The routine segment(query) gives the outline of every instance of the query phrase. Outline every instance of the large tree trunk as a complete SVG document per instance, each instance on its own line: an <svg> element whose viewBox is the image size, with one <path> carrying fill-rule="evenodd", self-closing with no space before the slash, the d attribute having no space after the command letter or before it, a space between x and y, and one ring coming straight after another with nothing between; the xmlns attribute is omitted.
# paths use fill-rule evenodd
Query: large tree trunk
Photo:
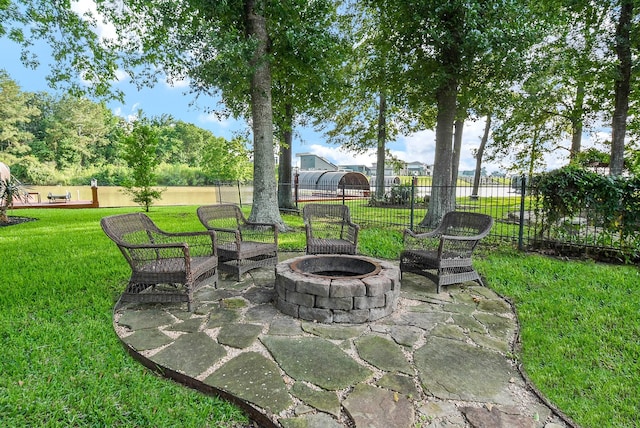
<svg viewBox="0 0 640 428"><path fill-rule="evenodd" d="M378 122L377 145L377 157L375 191L375 199L379 201L384 199L385 187L384 173L385 169L385 158L386 136L386 96L383 90L380 93Z"/></svg>
<svg viewBox="0 0 640 428"><path fill-rule="evenodd" d="M574 160L581 150L581 146L583 127L584 104L585 92L585 83L579 80L576 90L576 94L574 106L574 113L571 119L572 129L572 142L570 152L570 160Z"/></svg>
<svg viewBox="0 0 640 428"><path fill-rule="evenodd" d="M616 50L618 58L618 63L615 84L615 106L612 123L612 140L610 166L610 176L618 176L622 174L624 165L624 143L629 103L630 83L632 63L630 41L630 31L633 14L634 0L621 0L620 14L616 31Z"/></svg>
<svg viewBox="0 0 640 428"><path fill-rule="evenodd" d="M491 125L492 117L490 113L488 113L483 135L481 139L481 142L476 154L476 167L474 175L474 180L473 184L472 197L478 197L478 192L480 180L482 164L483 155L485 148L486 144L488 141Z"/></svg>
<svg viewBox="0 0 640 428"><path fill-rule="evenodd" d="M464 123L464 119L456 119L454 125L454 138L452 158L452 188L451 186L452 197L455 198L457 183L459 172L459 165L461 153L462 140L463 134Z"/></svg>
<svg viewBox="0 0 640 428"><path fill-rule="evenodd" d="M446 212L455 210L455 200L451 192L452 178L452 157L453 127L456 113L457 81L452 78L441 87L437 94L437 106L436 143L432 187L428 210L420 225L429 228L433 228L437 226Z"/></svg>
<svg viewBox="0 0 640 428"><path fill-rule="evenodd" d="M253 37L258 42L252 61L255 70L251 78L251 104L254 150L254 190L253 202L249 220L255 222L277 223L279 230L286 230L286 226L281 218L277 201L277 187L275 173L275 165L273 135L273 118L271 94L271 75L267 52L269 44L265 18L261 14L264 9L264 0L249 0L245 4L247 31L248 37Z"/></svg>
<svg viewBox="0 0 640 428"><path fill-rule="evenodd" d="M290 103L285 106L285 117L283 123L283 143L280 148L279 158L278 181L278 204L279 208L288 209L296 209L292 194L292 146L293 124L293 108Z"/></svg>

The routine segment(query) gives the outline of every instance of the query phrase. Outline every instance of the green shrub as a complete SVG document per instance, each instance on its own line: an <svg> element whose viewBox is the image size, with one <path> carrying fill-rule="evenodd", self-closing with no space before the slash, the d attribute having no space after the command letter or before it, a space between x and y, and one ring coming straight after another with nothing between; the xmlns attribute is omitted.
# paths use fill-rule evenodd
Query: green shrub
<svg viewBox="0 0 640 428"><path fill-rule="evenodd" d="M82 185L92 178L96 178L99 185L106 186L120 186L125 180L130 173L128 168L124 166L112 165L107 165L90 173L82 177Z"/></svg>
<svg viewBox="0 0 640 428"><path fill-rule="evenodd" d="M576 166L571 165L542 175L534 181L534 193L541 199L543 215L548 222L546 226L547 230L564 218L577 216L586 217L591 224L605 229L608 234L619 234L624 237L633 235L638 229L638 220L640 216L640 177L611 177L601 175Z"/></svg>
<svg viewBox="0 0 640 428"><path fill-rule="evenodd" d="M160 164L157 169L157 174L158 184L164 186L200 186L209 185L213 183L202 169L196 167L192 167L184 164Z"/></svg>
<svg viewBox="0 0 640 428"><path fill-rule="evenodd" d="M408 205L410 201L411 197L411 185L394 185L390 190L385 197L390 204L395 205Z"/></svg>

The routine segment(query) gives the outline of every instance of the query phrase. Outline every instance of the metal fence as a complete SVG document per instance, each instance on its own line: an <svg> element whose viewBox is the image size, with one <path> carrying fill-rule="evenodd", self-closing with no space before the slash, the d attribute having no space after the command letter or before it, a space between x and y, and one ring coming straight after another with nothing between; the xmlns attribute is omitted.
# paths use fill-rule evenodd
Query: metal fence
<svg viewBox="0 0 640 428"><path fill-rule="evenodd" d="M628 261L640 259L640 231L623 237L615 230L606 229L586 210L579 215L549 224L535 189L530 187L525 177L516 177L510 180L485 178L475 191L471 180L458 180L456 187L448 191L455 192L456 210L479 212L491 215L495 221L489 240L513 243L521 249L543 249L557 254L586 255L593 257ZM431 184L422 186L415 181L411 184L395 184L385 187L382 198L373 198L376 188L368 190L351 189L347 186L326 189L318 188L312 190L296 188L292 189L296 207L300 210L305 203L313 202L346 204L350 207L352 220L364 228L388 228L401 231L407 228L418 229L427 212L429 198L433 188Z"/></svg>
<svg viewBox="0 0 640 428"><path fill-rule="evenodd" d="M374 198L375 188L368 190L355 190L340 186L337 190L317 188L312 191L301 189L293 192L297 195L296 206L299 210L305 203L338 203L348 205L350 209L352 220L364 228L370 227L389 228L400 230L407 228L418 229L427 212L429 198L433 188L431 185L420 185L413 183L409 185L395 184L385 187L382 198ZM497 221L490 235L496 238L515 242L525 240L530 233L520 219L526 218L522 213L530 202L524 195L519 187L504 180L496 181L485 180L474 193L472 183L460 179L455 189L456 201L456 210L481 212L491 215Z"/></svg>

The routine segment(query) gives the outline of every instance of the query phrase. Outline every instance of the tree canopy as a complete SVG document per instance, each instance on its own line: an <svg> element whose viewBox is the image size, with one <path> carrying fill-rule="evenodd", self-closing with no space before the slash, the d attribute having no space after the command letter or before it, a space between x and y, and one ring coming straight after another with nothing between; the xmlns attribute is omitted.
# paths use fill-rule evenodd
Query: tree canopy
<svg viewBox="0 0 640 428"><path fill-rule="evenodd" d="M97 177L102 185L124 185L123 180L129 175L128 164L121 142L132 134L132 123L116 116L102 103L70 95L56 96L41 92L37 93L25 92L4 71L0 71L0 161L11 165L12 173L23 182L33 184L70 184L88 177ZM141 114L141 119L148 120L158 138L154 148L154 158L163 169L174 168L158 179L166 185L199 185L212 184L223 181L252 180L250 153L246 147L246 141L239 137L229 141L195 125L176 120L167 115L155 118L149 118Z"/></svg>
<svg viewBox="0 0 640 428"><path fill-rule="evenodd" d="M251 219L282 223L277 211L274 155L277 142L285 149L294 127L309 115L319 122L335 120L334 141L362 148L360 141L371 144L375 130L377 145L394 132L407 132L415 126L435 128L434 179L428 214L422 225L434 225L446 211L456 208L453 195L459 152L452 135L466 119L493 114L494 141L487 141L487 151L495 155L521 155L524 169L535 170L544 150L553 150L570 137L569 158L581 151L583 133L597 130L595 123L611 123L611 174L619 174L624 164L623 156L634 143L627 139L627 128L634 137L640 128L635 115L637 109L638 11L635 0L454 1L412 0L397 2L377 0L349 3L327 0L271 2L265 0L189 1L158 3L145 0L97 0L92 9L79 10L80 3L50 2L39 0L0 3L0 33L24 46L23 62L32 66L38 62L29 49L36 39L43 40L52 46L55 64L49 78L54 85L69 80L71 93L120 96L110 83L124 73L140 85L151 85L161 78L171 81L187 80L194 94L220 94L223 105L208 107L218 113L246 117L253 130L254 178L258 184ZM81 162L91 162L91 152L106 150L99 135L81 134L56 139L78 145ZM199 162L171 151L173 136L165 133L159 145L170 160L181 156L188 165ZM23 124L34 112L23 111L20 131L39 136L40 129ZM346 18L355 12L365 20L341 20L338 12ZM29 107L48 108L46 103L32 103ZM43 147L31 147L31 153L43 153ZM69 162L59 149L58 162ZM26 149L25 145L13 144L12 150ZM286 176L289 166L283 165L280 174Z"/></svg>

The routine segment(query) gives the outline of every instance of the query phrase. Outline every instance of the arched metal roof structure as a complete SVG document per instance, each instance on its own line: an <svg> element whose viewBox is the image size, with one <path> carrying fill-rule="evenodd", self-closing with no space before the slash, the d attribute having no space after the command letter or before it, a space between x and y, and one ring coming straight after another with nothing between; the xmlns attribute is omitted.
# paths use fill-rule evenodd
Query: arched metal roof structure
<svg viewBox="0 0 640 428"><path fill-rule="evenodd" d="M337 192L342 189L349 190L353 190L370 191L369 179L363 174L358 172L344 171L300 171L298 178L298 185L300 189L328 192Z"/></svg>

